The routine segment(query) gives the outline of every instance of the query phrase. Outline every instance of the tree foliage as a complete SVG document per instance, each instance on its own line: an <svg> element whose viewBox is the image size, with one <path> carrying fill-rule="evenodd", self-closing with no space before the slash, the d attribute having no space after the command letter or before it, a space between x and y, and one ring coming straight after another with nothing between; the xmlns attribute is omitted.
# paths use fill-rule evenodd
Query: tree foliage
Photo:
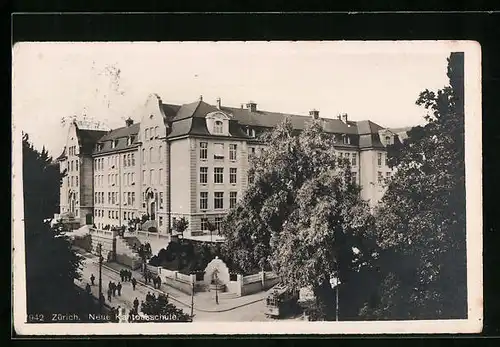
<svg viewBox="0 0 500 347"><path fill-rule="evenodd" d="M182 218L174 220L173 223L173 229L176 230L177 233L183 235L184 231L188 228L189 223L185 217L182 217Z"/></svg>
<svg viewBox="0 0 500 347"><path fill-rule="evenodd" d="M463 56L453 54L448 60L448 75L451 85L435 92L426 90L421 93L416 103L428 110L426 126L413 128L407 140L401 145L389 149L389 164L397 170L390 182L377 213L376 239L382 255L379 262L383 270L377 299L371 304L367 304L362 313L368 317L397 319L420 318L464 318L466 314L466 263L465 240L465 186L463 88Z"/></svg>
<svg viewBox="0 0 500 347"><path fill-rule="evenodd" d="M81 257L72 250L70 243L66 238L50 227L49 223L44 223L44 219L51 217L58 210L59 200L59 188L62 177L58 165L53 163L45 148L40 152L35 149L29 141L29 137L25 134L23 138L23 176L25 239L27 310L31 313L43 313L70 312L75 306L75 297L79 297L75 290L74 280L80 278L79 270L81 263Z"/></svg>
<svg viewBox="0 0 500 347"><path fill-rule="evenodd" d="M142 301L141 309L142 313L149 315L164 315L169 319L174 319L180 322L187 322L191 321L191 317L182 310L177 308L175 305L171 304L165 294L159 294L157 297L153 295L149 296L143 303Z"/></svg>
<svg viewBox="0 0 500 347"><path fill-rule="evenodd" d="M325 319L331 318L334 305L330 279L334 276L346 281L356 265L356 259L367 255L360 251L356 256L352 246L357 245L359 250L367 248L361 242L368 226L373 222L367 205L361 201L358 186L352 182L350 162L336 157L334 138L325 132L320 121L312 121L302 133L294 134L290 120L286 120L272 132L267 134L264 140L267 146L263 154L253 160L249 173L253 180L240 201L229 213L223 224L222 233L227 237L224 246L226 254L244 271L271 267L290 288L297 290L305 286L312 285L318 298L325 310Z"/></svg>

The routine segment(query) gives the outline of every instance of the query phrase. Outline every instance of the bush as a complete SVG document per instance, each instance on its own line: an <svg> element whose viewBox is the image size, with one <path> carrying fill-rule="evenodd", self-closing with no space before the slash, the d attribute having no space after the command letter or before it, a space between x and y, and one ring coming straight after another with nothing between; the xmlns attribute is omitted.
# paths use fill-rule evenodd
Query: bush
<svg viewBox="0 0 500 347"><path fill-rule="evenodd" d="M157 232L157 228L153 226L152 226L148 228L148 232L156 233Z"/></svg>
<svg viewBox="0 0 500 347"><path fill-rule="evenodd" d="M214 243L196 241L185 239L183 239L178 242L170 242L166 249L161 249L158 254L151 259L149 263L155 266L161 266L173 271L178 271L183 274L190 274L198 272L203 272L210 261L212 261L216 256L220 256L220 244Z"/></svg>

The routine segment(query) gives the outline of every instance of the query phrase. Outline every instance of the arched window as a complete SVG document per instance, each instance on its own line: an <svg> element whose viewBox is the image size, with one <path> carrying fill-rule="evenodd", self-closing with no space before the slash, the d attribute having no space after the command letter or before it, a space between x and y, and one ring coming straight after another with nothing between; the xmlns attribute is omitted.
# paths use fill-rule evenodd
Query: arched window
<svg viewBox="0 0 500 347"><path fill-rule="evenodd" d="M216 120L214 123L213 133L214 132L216 134L222 134L223 132L223 122L219 120Z"/></svg>

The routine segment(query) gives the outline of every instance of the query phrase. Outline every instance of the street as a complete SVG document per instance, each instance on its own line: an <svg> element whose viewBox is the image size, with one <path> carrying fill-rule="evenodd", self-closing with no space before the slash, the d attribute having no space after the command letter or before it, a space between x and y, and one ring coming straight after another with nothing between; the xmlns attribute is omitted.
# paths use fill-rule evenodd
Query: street
<svg viewBox="0 0 500 347"><path fill-rule="evenodd" d="M194 321L228 321L232 322L255 321L273 321L273 319L265 317L265 305L263 300L224 312L208 312L197 310L195 304L194 313ZM139 302L145 299L146 294L153 291L139 283L138 283L134 292L131 282L122 282L121 296L116 295L111 301L107 301L107 291L109 282L112 281L116 283L120 282L120 276L115 272L103 266L102 271L102 283L103 293L106 298L106 303L113 307L121 306L131 310L134 298L138 298ZM91 286L92 294L98 298L98 292L99 268L96 256L91 258L84 258L82 270L82 280L75 283L83 288L89 283L92 273L95 277L95 281L94 286ZM172 300L170 301L186 313L190 314L191 307L176 302ZM141 280L139 277L135 279Z"/></svg>

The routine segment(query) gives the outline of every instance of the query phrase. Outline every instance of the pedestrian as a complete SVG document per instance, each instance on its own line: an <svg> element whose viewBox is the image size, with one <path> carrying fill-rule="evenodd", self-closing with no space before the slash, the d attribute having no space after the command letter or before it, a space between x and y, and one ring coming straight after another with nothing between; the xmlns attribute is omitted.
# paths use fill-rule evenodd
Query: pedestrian
<svg viewBox="0 0 500 347"><path fill-rule="evenodd" d="M122 286L120 282L117 284L116 290L117 288L118 296L121 296L121 292Z"/></svg>
<svg viewBox="0 0 500 347"><path fill-rule="evenodd" d="M113 284L111 280L108 284L108 289L112 289L113 285Z"/></svg>
<svg viewBox="0 0 500 347"><path fill-rule="evenodd" d="M133 302L133 306L135 311L137 312L138 311L139 303L138 298L136 297Z"/></svg>
<svg viewBox="0 0 500 347"><path fill-rule="evenodd" d="M137 282L135 278L132 278L131 280L133 288L134 292L135 291L136 285Z"/></svg>
<svg viewBox="0 0 500 347"><path fill-rule="evenodd" d="M90 295L91 293L91 288L89 284L87 282L86 287L85 289L87 293L88 294Z"/></svg>
<svg viewBox="0 0 500 347"><path fill-rule="evenodd" d="M125 281L124 280L124 271L126 270L122 269L120 270L120 274L121 282Z"/></svg>
<svg viewBox="0 0 500 347"><path fill-rule="evenodd" d="M91 285L94 286L95 277L92 273L90 277L91 283Z"/></svg>
<svg viewBox="0 0 500 347"><path fill-rule="evenodd" d="M129 270L127 270L127 280L130 281L132 276L132 272Z"/></svg>
<svg viewBox="0 0 500 347"><path fill-rule="evenodd" d="M107 292L107 297L109 299L107 300L111 302L112 294L112 290L110 287Z"/></svg>
<svg viewBox="0 0 500 347"><path fill-rule="evenodd" d="M112 294L114 298L116 295L117 287L115 283L113 283L112 290Z"/></svg>
<svg viewBox="0 0 500 347"><path fill-rule="evenodd" d="M161 287L161 279L159 275L157 277L157 281L158 289L162 288Z"/></svg>
<svg viewBox="0 0 500 347"><path fill-rule="evenodd" d="M152 301L152 296L150 292L148 290L148 293L146 295L146 302L148 302Z"/></svg>
<svg viewBox="0 0 500 347"><path fill-rule="evenodd" d="M100 305L104 304L105 300L105 298L103 294L101 292L100 295L100 303L99 303Z"/></svg>

